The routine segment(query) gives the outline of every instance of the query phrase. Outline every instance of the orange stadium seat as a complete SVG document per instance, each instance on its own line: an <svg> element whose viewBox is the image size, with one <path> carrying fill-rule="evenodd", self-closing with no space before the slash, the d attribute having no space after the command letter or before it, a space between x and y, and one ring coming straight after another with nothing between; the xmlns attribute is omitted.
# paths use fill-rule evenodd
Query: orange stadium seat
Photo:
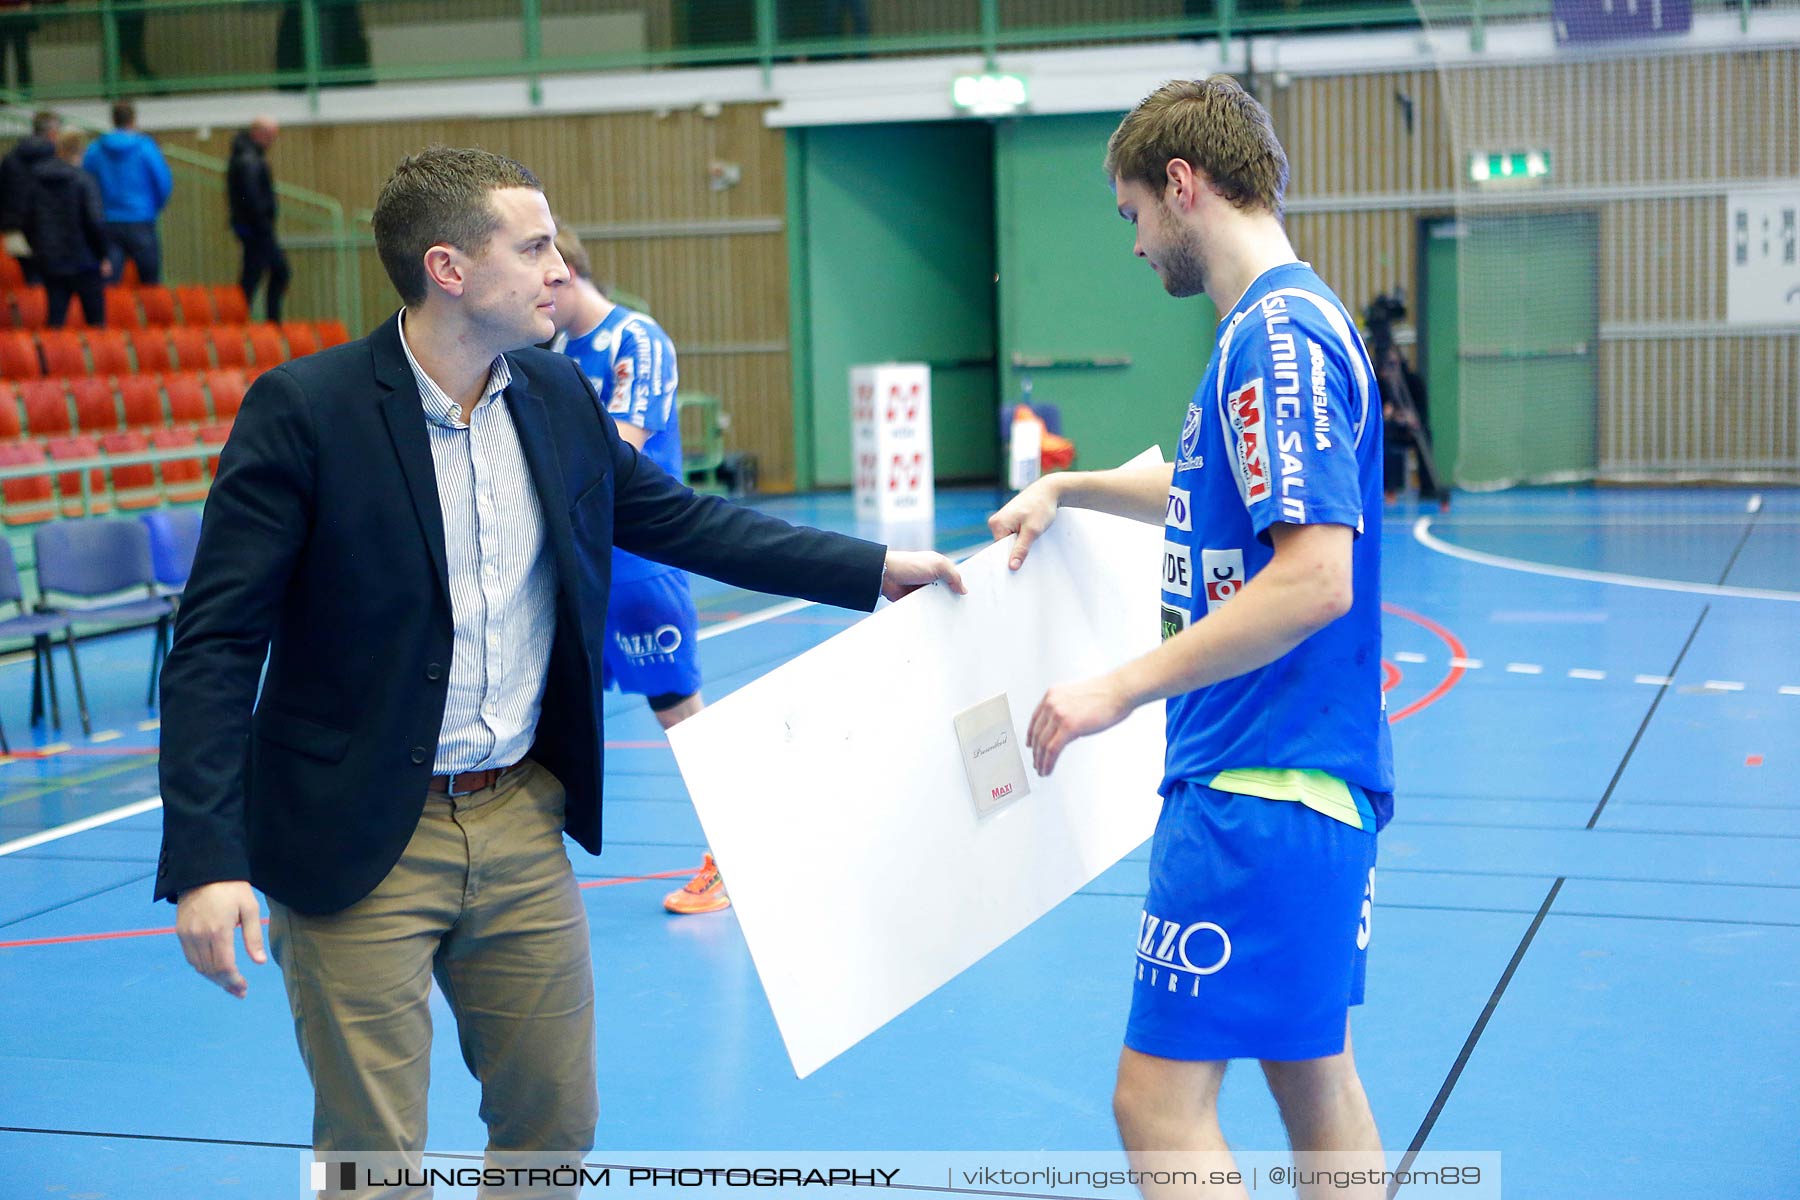
<svg viewBox="0 0 1800 1200"><path fill-rule="evenodd" d="M177 503L203 499L208 491L200 460L193 458L165 461L159 464L167 499ZM156 430L151 435L152 445L157 448L176 448L192 446L198 442L198 436L192 428Z"/></svg>
<svg viewBox="0 0 1800 1200"><path fill-rule="evenodd" d="M118 380L125 425L129 428L143 430L164 428L168 422L161 395L161 379L157 374L125 376Z"/></svg>
<svg viewBox="0 0 1800 1200"><path fill-rule="evenodd" d="M341 320L329 320L317 322L316 326L321 348L328 348L345 343L351 340L348 331Z"/></svg>
<svg viewBox="0 0 1800 1200"><path fill-rule="evenodd" d="M281 328L286 339L289 358L297 358L315 353L320 349L320 342L314 329L309 324L297 323L285 323Z"/></svg>
<svg viewBox="0 0 1800 1200"><path fill-rule="evenodd" d="M120 426L118 406L114 394L114 381L109 377L87 377L70 381L70 391L74 399L77 427L85 433L103 433L117 430Z"/></svg>
<svg viewBox="0 0 1800 1200"><path fill-rule="evenodd" d="M178 367L185 371L206 369L213 365L209 351L209 341L206 329L190 326L176 326L169 329L168 333Z"/></svg>
<svg viewBox="0 0 1800 1200"><path fill-rule="evenodd" d="M30 437L41 439L47 437L67 435L74 429L64 379L29 380L19 387L25 415L25 428Z"/></svg>
<svg viewBox="0 0 1800 1200"><path fill-rule="evenodd" d="M236 285L215 285L211 293L214 307L221 322L235 324L244 324L250 321L249 307L241 288Z"/></svg>
<svg viewBox="0 0 1800 1200"><path fill-rule="evenodd" d="M144 315L144 325L153 327L174 325L177 317L174 293L167 286L156 285L136 289L136 297Z"/></svg>
<svg viewBox="0 0 1800 1200"><path fill-rule="evenodd" d="M87 347L95 374L125 374L132 372L132 362L125 333L117 329L98 329L89 332L86 336Z"/></svg>
<svg viewBox="0 0 1800 1200"><path fill-rule="evenodd" d="M10 441L18 439L22 433L21 408L16 386L9 382L0 382L0 441Z"/></svg>
<svg viewBox="0 0 1800 1200"><path fill-rule="evenodd" d="M0 509L0 521L8 525L19 525L39 523L53 519L57 513L51 478L47 475L0 481L0 496L4 501L4 507ZM43 447L36 442L25 441L0 444L0 467L43 462L46 456Z"/></svg>
<svg viewBox="0 0 1800 1200"><path fill-rule="evenodd" d="M247 326L252 359L256 366L266 368L286 360L287 352L280 332L277 326L266 322Z"/></svg>
<svg viewBox="0 0 1800 1200"><path fill-rule="evenodd" d="M0 331L0 378L29 379L41 377L43 373L42 365L35 342L30 334L20 330Z"/></svg>
<svg viewBox="0 0 1800 1200"><path fill-rule="evenodd" d="M45 329L37 335L38 344L42 354L46 374L52 376L70 376L85 375L89 373L88 360L78 333L68 328L56 329Z"/></svg>
<svg viewBox="0 0 1800 1200"><path fill-rule="evenodd" d="M182 372L168 374L164 379L172 423L179 425L198 425L210 421L211 417L200 382L201 376L196 372Z"/></svg>
<svg viewBox="0 0 1800 1200"><path fill-rule="evenodd" d="M106 489L106 478L104 469L95 468L86 472L88 493L84 498L82 490L83 471L64 472L57 476L57 490L61 498L60 510L66 518L111 512L112 504ZM51 460L93 459L99 456L99 442L92 437L74 436L48 439L46 446Z"/></svg>
<svg viewBox="0 0 1800 1200"><path fill-rule="evenodd" d="M219 367L246 367L250 361L246 345L245 328L240 325L214 325L207 330L215 361Z"/></svg>
<svg viewBox="0 0 1800 1200"><path fill-rule="evenodd" d="M247 387L243 372L236 370L216 370L207 373L206 379L212 402L212 410L218 421L228 423L234 420L242 404Z"/></svg>
<svg viewBox="0 0 1800 1200"><path fill-rule="evenodd" d="M114 500L120 509L130 510L160 507L162 500L152 463L117 465L111 468ZM149 448L148 440L142 432L131 430L108 433L100 439L103 452L107 454L127 454L143 452Z"/></svg>
<svg viewBox="0 0 1800 1200"><path fill-rule="evenodd" d="M175 297L180 310L182 323L190 325L209 325L216 319L208 289L200 285L185 285L175 288Z"/></svg>
<svg viewBox="0 0 1800 1200"><path fill-rule="evenodd" d="M0 251L0 290L14 290L25 286L25 278L21 264L9 254Z"/></svg>
<svg viewBox="0 0 1800 1200"><path fill-rule="evenodd" d="M105 293L105 308L107 325L118 330L137 328L143 323L136 298L135 290L121 287L108 288Z"/></svg>
<svg viewBox="0 0 1800 1200"><path fill-rule="evenodd" d="M16 290L11 293L16 316L15 326L22 329L41 329L46 325L48 317L48 304L46 290L41 287L27 287Z"/></svg>
<svg viewBox="0 0 1800 1200"><path fill-rule="evenodd" d="M164 327L130 330L127 335L135 357L137 372L158 373L173 369L174 363L169 344L168 333Z"/></svg>

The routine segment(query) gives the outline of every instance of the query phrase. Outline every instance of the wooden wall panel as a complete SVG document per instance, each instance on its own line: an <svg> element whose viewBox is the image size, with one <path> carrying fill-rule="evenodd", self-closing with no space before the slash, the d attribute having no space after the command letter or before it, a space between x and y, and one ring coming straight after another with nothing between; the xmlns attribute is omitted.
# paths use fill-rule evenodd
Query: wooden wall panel
<svg viewBox="0 0 1800 1200"><path fill-rule="evenodd" d="M688 110L665 114L605 114L537 119L409 121L374 125L285 128L270 157L277 178L332 195L354 210L372 208L381 183L401 157L431 143L478 145L518 159L539 175L561 223L581 228L648 227L627 237L590 237L587 242L597 275L644 299L677 344L684 386L719 394L730 417L728 446L755 454L766 486L790 486L793 474L791 375L789 366L784 138L764 126L757 106L727 106L716 119ZM295 315L333 316L323 249L295 252ZM194 259L209 279L236 276L235 244L224 229L221 202L182 239L223 248ZM364 323L373 323L398 305L372 248L360 252ZM739 164L742 182L722 192L708 188L708 166L714 159ZM229 131L218 130L202 141L191 134L166 138L219 157L228 152ZM750 232L718 232L718 222L755 222ZM201 226L216 218L216 233L204 238ZM304 210L289 205L292 229Z"/></svg>

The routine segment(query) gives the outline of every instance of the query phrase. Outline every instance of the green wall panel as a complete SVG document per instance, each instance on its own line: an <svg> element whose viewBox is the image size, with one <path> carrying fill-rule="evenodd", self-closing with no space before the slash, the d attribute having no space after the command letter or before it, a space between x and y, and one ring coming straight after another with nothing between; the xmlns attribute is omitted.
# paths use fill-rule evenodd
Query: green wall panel
<svg viewBox="0 0 1800 1200"><path fill-rule="evenodd" d="M1168 296L1150 266L1133 257L1133 227L1121 220L1101 164L1106 141L1120 119L1118 115L1018 118L996 126L995 177L1000 272L1002 393L1008 401L1019 398L1023 375L1030 375L1035 400L1061 406L1065 434L1076 441L1078 469L1115 466L1155 441L1172 457L1186 404L1204 372L1217 315L1205 297L1178 301ZM1015 354L1034 359L1130 358L1125 367L1024 369L1012 365Z"/></svg>

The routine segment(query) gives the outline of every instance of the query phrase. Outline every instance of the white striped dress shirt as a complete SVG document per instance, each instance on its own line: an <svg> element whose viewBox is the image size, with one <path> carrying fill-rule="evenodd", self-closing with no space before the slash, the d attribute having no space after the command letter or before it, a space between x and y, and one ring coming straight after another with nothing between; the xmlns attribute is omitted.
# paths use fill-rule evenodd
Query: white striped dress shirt
<svg viewBox="0 0 1800 1200"><path fill-rule="evenodd" d="M403 311L399 319L402 345L418 385L428 431L443 522L454 635L447 702L433 768L438 775L512 765L527 753L535 735L555 628L555 582L538 499L503 392L512 380L504 355L494 358L482 398L467 415L422 369L406 341Z"/></svg>

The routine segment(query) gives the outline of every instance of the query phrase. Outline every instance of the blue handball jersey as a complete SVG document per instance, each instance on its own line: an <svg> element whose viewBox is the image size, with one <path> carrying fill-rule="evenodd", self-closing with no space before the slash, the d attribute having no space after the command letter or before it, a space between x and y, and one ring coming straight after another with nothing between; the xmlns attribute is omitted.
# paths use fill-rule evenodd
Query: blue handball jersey
<svg viewBox="0 0 1800 1200"><path fill-rule="evenodd" d="M1393 787L1392 755L1382 690L1379 570L1382 452L1379 392L1370 360L1344 306L1306 263L1276 266L1258 277L1218 326L1216 350L1185 416L1167 509L1162 587L1163 635L1171 637L1225 604L1273 558L1270 529L1275 523L1345 525L1355 530L1351 611L1262 669L1172 698L1167 702L1167 753L1163 795L1183 781L1234 791L1298 799L1350 823L1375 828L1367 792L1384 811ZM1299 785L1298 792L1268 792L1233 780L1286 776ZM1314 803L1320 780L1351 802Z"/></svg>
<svg viewBox="0 0 1800 1200"><path fill-rule="evenodd" d="M677 406L678 374L674 346L664 331L650 316L616 305L592 332L568 339L560 350L576 360L595 387L606 413L615 419L653 432L641 451L677 481L683 478L683 456ZM676 569L615 548L612 573L615 581L643 579Z"/></svg>

